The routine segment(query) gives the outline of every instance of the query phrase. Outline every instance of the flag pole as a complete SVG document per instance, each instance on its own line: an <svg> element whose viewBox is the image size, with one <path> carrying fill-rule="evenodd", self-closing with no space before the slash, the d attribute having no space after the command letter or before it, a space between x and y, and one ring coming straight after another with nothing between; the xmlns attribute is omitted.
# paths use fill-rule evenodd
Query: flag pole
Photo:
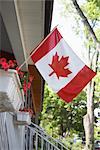
<svg viewBox="0 0 100 150"><path fill-rule="evenodd" d="M42 42L33 50L29 56L19 67L20 70L31 57L36 51L46 40L52 33L57 27L59 25L56 25L53 29L46 37L47 38L44 38ZM34 65L34 62L33 63Z"/></svg>

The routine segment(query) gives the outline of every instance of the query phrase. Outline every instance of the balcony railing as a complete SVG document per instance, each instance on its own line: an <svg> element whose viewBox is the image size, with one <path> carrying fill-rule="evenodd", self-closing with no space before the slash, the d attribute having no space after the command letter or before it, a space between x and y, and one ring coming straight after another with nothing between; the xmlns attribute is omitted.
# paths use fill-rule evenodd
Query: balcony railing
<svg viewBox="0 0 100 150"><path fill-rule="evenodd" d="M9 150L9 145L7 131L6 122L5 118L6 120L6 113L0 113L0 150Z"/></svg>

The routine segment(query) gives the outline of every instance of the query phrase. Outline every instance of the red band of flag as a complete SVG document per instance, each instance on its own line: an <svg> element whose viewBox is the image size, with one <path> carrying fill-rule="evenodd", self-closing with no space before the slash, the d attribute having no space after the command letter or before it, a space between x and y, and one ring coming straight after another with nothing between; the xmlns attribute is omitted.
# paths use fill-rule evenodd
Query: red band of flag
<svg viewBox="0 0 100 150"><path fill-rule="evenodd" d="M33 61L34 59L34 63L36 63L38 61L50 51L57 45L58 42L59 44L59 40L60 41L62 37L60 33L58 32L57 27L45 41L38 49L31 57Z"/></svg>
<svg viewBox="0 0 100 150"><path fill-rule="evenodd" d="M96 74L95 72L91 70L88 66L85 65L81 71L68 83L70 84L68 84L57 93L61 98L67 102L73 101L71 100L76 97L82 90L87 84Z"/></svg>

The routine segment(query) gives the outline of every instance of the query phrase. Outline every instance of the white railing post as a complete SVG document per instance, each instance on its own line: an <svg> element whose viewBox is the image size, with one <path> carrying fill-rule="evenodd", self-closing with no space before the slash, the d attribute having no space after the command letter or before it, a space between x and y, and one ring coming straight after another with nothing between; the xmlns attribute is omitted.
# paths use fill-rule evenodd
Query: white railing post
<svg viewBox="0 0 100 150"><path fill-rule="evenodd" d="M50 150L50 143L48 143L48 150Z"/></svg>
<svg viewBox="0 0 100 150"><path fill-rule="evenodd" d="M8 150L9 149L9 145L7 133L6 120L6 113L0 113L0 150L6 150L4 149Z"/></svg>
<svg viewBox="0 0 100 150"><path fill-rule="evenodd" d="M41 150L43 150L44 142L43 138L41 138Z"/></svg>
<svg viewBox="0 0 100 150"><path fill-rule="evenodd" d="M61 150L63 150L63 147L61 145Z"/></svg>
<svg viewBox="0 0 100 150"><path fill-rule="evenodd" d="M29 141L29 150L32 150L32 139L33 135L32 137L32 131L30 129Z"/></svg>
<svg viewBox="0 0 100 150"><path fill-rule="evenodd" d="M35 142L36 150L38 150L38 133L36 133L36 141Z"/></svg>
<svg viewBox="0 0 100 150"><path fill-rule="evenodd" d="M53 146L51 144L51 150L53 150Z"/></svg>

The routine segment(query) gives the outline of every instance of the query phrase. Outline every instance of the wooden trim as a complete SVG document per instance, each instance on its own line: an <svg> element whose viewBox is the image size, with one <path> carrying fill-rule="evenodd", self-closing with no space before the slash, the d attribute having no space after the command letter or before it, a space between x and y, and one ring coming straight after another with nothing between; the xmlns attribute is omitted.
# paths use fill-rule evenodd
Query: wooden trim
<svg viewBox="0 0 100 150"><path fill-rule="evenodd" d="M41 111L42 97L42 87L43 89L42 82L42 77L41 76L34 65L30 65L28 66L30 75L32 75L34 78L32 84L32 92L31 90L32 94L33 105L35 113L35 114L40 112Z"/></svg>

